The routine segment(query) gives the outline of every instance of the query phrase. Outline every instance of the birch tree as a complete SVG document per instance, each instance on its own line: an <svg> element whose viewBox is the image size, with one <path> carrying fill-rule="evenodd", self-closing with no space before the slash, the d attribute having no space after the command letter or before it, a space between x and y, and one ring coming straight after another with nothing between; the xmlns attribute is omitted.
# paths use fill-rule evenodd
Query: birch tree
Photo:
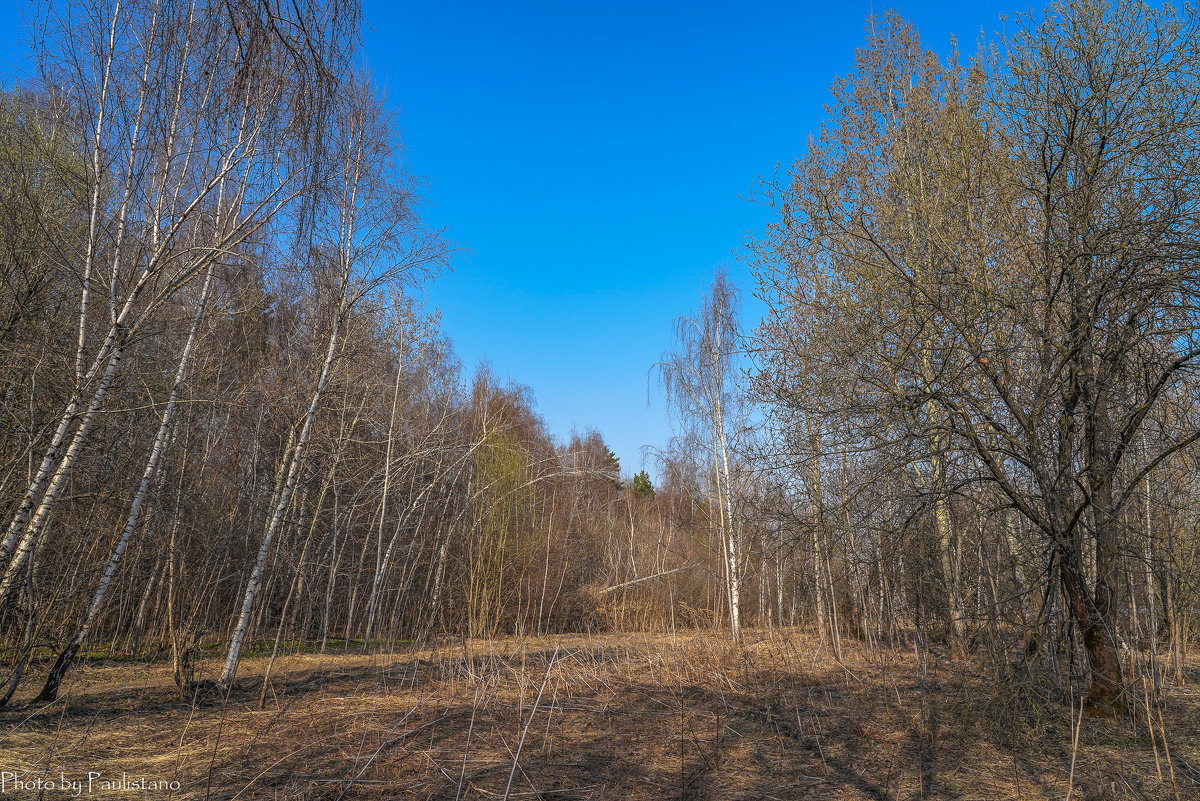
<svg viewBox="0 0 1200 801"><path fill-rule="evenodd" d="M331 173L327 198L323 193L312 212L313 235L303 243L312 273L324 287L323 305L328 316L322 356L306 407L292 432L292 443L276 470L277 490L274 494L256 557L244 590L241 606L218 686L226 692L234 680L271 547L280 530L303 467L310 436L333 370L347 321L356 304L381 287L418 281L444 253L440 241L420 228L410 184L398 167L394 132L371 83L352 73L339 86L339 100L329 145Z"/></svg>
<svg viewBox="0 0 1200 801"><path fill-rule="evenodd" d="M665 392L676 416L684 430L704 445L712 483L725 587L728 603L730 628L735 640L741 640L741 579L744 555L734 510L735 488L730 463L732 442L745 422L740 414L738 392L740 340L737 292L720 270L705 295L697 315L678 318L675 325L676 349L663 355L657 366Z"/></svg>
<svg viewBox="0 0 1200 801"><path fill-rule="evenodd" d="M154 311L212 265L248 244L304 187L294 159L305 154L289 136L308 121L312 87L296 81L296 44L278 36L241 37L250 30L262 33L267 24L254 8L147 0L77 6L56 22L60 30L46 41L59 43L64 49L40 54L48 91L65 94L75 109L83 160L88 164L87 233L80 253L65 252L63 268L79 280L72 388L0 544L0 609L8 600L82 452L125 357L127 348Z"/></svg>

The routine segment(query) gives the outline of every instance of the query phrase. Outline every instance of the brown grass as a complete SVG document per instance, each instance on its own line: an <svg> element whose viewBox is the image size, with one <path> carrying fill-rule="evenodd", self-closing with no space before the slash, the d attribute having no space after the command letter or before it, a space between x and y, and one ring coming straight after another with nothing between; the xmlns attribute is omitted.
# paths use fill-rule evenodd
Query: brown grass
<svg viewBox="0 0 1200 801"><path fill-rule="evenodd" d="M1083 719L1072 769L1072 701L1021 703L1018 691L969 667L919 650L846 648L843 665L808 634L755 632L741 649L717 635L610 635L454 643L432 650L372 656L291 656L277 662L266 711L256 709L264 659L246 660L230 700L177 701L167 667L123 664L81 667L54 706L9 708L0 717L0 770L21 774L24 781L101 776L179 783L180 790L94 791L92 798L275 799L505 798L544 799L1040 799L1087 799L1171 799L1175 797L1160 736L1161 781L1144 718ZM1174 689L1162 699L1162 715L1180 799L1200 799L1200 692ZM4 797L36 797L36 791L12 791ZM70 796L56 789L44 798ZM220 666L204 663L210 677ZM32 684L17 701L36 693Z"/></svg>

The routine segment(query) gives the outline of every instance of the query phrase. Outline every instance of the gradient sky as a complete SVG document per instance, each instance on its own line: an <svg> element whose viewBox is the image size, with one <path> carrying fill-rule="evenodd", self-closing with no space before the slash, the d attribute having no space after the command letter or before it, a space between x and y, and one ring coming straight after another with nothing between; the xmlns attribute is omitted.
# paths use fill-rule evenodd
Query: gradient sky
<svg viewBox="0 0 1200 801"><path fill-rule="evenodd" d="M768 219L764 208L746 200L758 180L803 154L807 136L819 128L834 78L850 69L869 14L893 8L916 24L926 46L945 54L954 35L969 53L981 34L1003 30L1001 17L1029 7L1008 3L898 2L890 6L859 2L484 2L363 0L365 59L397 113L409 168L424 179L428 220L462 248L453 265L428 291L468 373L486 359L499 375L532 387L539 412L557 438L594 426L632 474L642 465L642 445L665 446L670 435L664 404L647 372L671 343L672 319L695 308L714 270L723 263L744 293L748 326L758 319L752 278L739 259L739 245ZM8 84L26 51L22 18L34 2L0 4L0 73Z"/></svg>

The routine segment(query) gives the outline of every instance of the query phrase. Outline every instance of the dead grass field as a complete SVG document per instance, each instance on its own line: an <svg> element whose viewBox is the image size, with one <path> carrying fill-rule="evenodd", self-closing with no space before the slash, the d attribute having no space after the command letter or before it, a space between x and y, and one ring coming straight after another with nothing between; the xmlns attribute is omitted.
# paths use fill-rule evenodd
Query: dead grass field
<svg viewBox="0 0 1200 801"><path fill-rule="evenodd" d="M0 770L6 772L5 798L62 798L75 792L45 785L99 773L87 798L268 799L656 799L1066 799L1142 799L1200 799L1200 691L1172 690L1161 702L1170 763L1160 737L1153 747L1144 719L1083 720L1072 767L1073 726L1069 700L1025 703L1022 692L934 654L904 648L874 652L848 645L841 665L808 634L753 632L742 649L717 635L608 635L453 643L437 649L370 656L289 656L276 662L266 710L256 708L266 658L246 659L230 699L177 700L166 664L90 664L77 669L59 702L47 707L22 705L38 689L30 683L0 716ZM103 790L101 783L124 775L129 782L160 782L160 788ZM202 668L211 677L220 666L206 661ZM1200 679L1194 662L1188 675L1194 686ZM11 774L18 774L26 789L14 789Z"/></svg>

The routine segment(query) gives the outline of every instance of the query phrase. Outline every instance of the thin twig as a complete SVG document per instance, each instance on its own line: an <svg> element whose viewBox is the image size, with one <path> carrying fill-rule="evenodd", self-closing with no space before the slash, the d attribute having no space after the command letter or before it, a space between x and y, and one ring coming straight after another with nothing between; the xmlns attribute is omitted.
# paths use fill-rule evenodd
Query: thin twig
<svg viewBox="0 0 1200 801"><path fill-rule="evenodd" d="M1075 722L1073 734L1073 740L1068 788L1066 797L1066 801L1070 801L1073 791L1073 782L1079 738L1084 710L1086 705L1083 699L1081 699L1078 718ZM1072 698L1071 707L1074 714L1074 703Z"/></svg>
<svg viewBox="0 0 1200 801"><path fill-rule="evenodd" d="M547 667L546 671L530 715L525 725L515 753L513 762L503 799L507 801L511 791L511 785L513 781L523 746L530 726L535 716L542 696L558 654L560 645L556 645L555 650Z"/></svg>

